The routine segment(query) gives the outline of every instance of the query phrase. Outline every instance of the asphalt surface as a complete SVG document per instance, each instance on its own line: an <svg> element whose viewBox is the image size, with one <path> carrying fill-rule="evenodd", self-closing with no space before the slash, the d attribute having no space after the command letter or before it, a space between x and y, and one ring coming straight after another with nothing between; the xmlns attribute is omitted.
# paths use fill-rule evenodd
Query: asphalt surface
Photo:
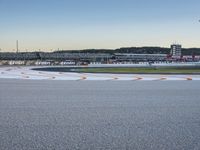
<svg viewBox="0 0 200 150"><path fill-rule="evenodd" d="M200 82L196 81L143 81L139 82L133 81L62 81L22 80L0 79L0 149L5 150L48 150L87 149L139 149L150 149L154 150L159 149L187 150L200 149Z"/></svg>

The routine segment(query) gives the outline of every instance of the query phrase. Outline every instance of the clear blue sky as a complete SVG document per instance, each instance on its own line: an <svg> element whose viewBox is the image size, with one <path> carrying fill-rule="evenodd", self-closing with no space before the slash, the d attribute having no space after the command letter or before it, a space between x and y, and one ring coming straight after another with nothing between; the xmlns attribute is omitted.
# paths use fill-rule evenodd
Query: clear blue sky
<svg viewBox="0 0 200 150"><path fill-rule="evenodd" d="M29 50L29 51L41 49L41 50L62 49L76 49L99 48L113 48L135 46L158 46L169 47L170 44L177 41L185 47L200 47L200 23L198 22L200 15L200 0L115 0L0 0L0 48L3 50L12 51L15 47L15 43L17 39L19 40L20 50Z"/></svg>

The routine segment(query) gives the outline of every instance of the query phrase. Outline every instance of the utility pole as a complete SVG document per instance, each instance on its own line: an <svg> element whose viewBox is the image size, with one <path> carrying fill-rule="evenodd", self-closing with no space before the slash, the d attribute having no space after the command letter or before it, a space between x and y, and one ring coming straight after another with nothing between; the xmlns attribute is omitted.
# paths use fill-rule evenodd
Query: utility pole
<svg viewBox="0 0 200 150"><path fill-rule="evenodd" d="M16 52L18 53L19 52L18 45L18 39L16 42Z"/></svg>

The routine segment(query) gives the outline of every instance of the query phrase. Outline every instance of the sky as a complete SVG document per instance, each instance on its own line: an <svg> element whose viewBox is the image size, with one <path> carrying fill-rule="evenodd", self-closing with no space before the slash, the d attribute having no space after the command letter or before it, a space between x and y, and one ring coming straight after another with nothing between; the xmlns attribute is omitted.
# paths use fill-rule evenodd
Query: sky
<svg viewBox="0 0 200 150"><path fill-rule="evenodd" d="M179 43L183 45L183 47L200 47L200 7L200 0L0 0L0 51L16 51L16 40L19 40L19 49L22 51L30 51L41 50L50 51L59 49L60 50L91 49L89 48L102 49L113 49L121 47L159 46L164 47L168 47L173 43Z"/></svg>

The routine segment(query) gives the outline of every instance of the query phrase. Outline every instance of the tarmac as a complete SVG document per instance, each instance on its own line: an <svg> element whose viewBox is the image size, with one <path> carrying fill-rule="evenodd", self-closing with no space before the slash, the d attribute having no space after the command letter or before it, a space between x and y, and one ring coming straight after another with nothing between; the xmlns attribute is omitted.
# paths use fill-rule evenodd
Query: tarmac
<svg viewBox="0 0 200 150"><path fill-rule="evenodd" d="M18 79L0 79L0 149L5 150L83 150L94 149L100 150L104 149L129 150L185 150L198 150L200 146L200 104L199 93L200 85L198 81L171 81L165 82L161 81L153 82L136 82L122 81L118 82L110 81L79 81L49 80L49 74L45 75L42 74L42 78L35 80L21 80L23 76L28 76L35 77L40 74L36 72L31 76L33 72L28 69L17 68L10 71L10 78L14 78L13 76L14 72ZM23 70L24 74L20 74Z"/></svg>

